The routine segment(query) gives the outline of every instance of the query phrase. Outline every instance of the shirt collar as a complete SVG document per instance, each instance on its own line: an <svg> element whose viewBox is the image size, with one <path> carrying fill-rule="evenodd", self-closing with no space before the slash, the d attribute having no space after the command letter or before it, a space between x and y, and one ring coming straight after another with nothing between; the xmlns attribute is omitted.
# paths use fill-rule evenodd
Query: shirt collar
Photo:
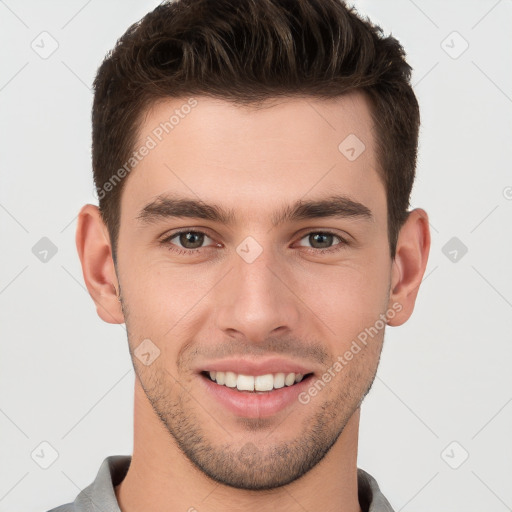
<svg viewBox="0 0 512 512"><path fill-rule="evenodd" d="M131 462L131 455L115 455L106 457L101 465L94 481L79 493L74 503L74 512L91 512L95 510L102 510L102 512L120 512L114 489L125 477ZM357 471L358 481L358 499L363 512L394 512L389 502L382 493L375 478L359 467ZM49 512L59 512L57 508Z"/></svg>

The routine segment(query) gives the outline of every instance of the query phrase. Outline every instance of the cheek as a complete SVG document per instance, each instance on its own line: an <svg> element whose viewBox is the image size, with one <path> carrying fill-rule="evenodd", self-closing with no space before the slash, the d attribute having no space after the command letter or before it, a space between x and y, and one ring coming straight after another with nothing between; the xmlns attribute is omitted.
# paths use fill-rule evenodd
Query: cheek
<svg viewBox="0 0 512 512"><path fill-rule="evenodd" d="M312 313L308 313L313 330L318 329L330 346L330 352L334 358L345 353L354 343L358 344L366 356L372 360L378 357L379 349L385 326L380 316L386 312L388 301L388 271L384 267L372 266L359 260L339 267L325 266L316 268L314 279L302 273L302 290L298 295L303 298ZM358 358L360 362L362 353Z"/></svg>
<svg viewBox="0 0 512 512"><path fill-rule="evenodd" d="M185 265L171 265L164 253L147 251L147 254L133 254L124 259L121 278L123 290L133 308L133 313L139 315L160 316L162 309L169 311L169 305L178 304L181 299L191 293L191 282L195 280L193 271Z"/></svg>
<svg viewBox="0 0 512 512"><path fill-rule="evenodd" d="M125 318L131 344L135 349L141 341L148 338L154 342L161 351L162 359L175 360L181 344L190 336L190 330L199 324L199 320L204 319L205 308L211 311L211 304L208 300L209 293L223 274L206 267L181 265L172 265L163 258L157 257L139 261L136 266L136 259L125 263L126 272L121 276L123 297L129 314Z"/></svg>
<svg viewBox="0 0 512 512"><path fill-rule="evenodd" d="M166 254L152 254L151 258L135 253L125 253L121 277L123 297L128 307L130 330L133 336L163 340L173 339L186 334L186 326L200 318L208 320L208 310L215 310L215 302L211 302L217 293L231 293L221 288L233 285L229 277L223 282L223 277L230 265L216 264L171 264ZM377 249L360 252L338 264L315 264L311 262L291 263L280 276L294 293L283 295L295 303L297 308L303 310L302 320L307 322L313 330L317 329L329 338L334 338L347 342L367 327L373 324L387 305L388 279L389 269L384 255L385 247L377 253Z"/></svg>
<svg viewBox="0 0 512 512"><path fill-rule="evenodd" d="M314 275L302 274L297 274L297 283L301 283L302 290L299 294L313 312L319 316L336 335L346 339L348 333L374 323L387 306L388 298L388 292L389 270L384 265L372 266L362 261L358 260L339 266L318 266L315 270Z"/></svg>

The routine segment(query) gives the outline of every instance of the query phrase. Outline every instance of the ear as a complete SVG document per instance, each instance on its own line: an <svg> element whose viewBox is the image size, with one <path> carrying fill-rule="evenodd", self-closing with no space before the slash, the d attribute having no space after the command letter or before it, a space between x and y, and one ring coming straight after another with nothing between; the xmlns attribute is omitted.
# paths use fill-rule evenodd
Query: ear
<svg viewBox="0 0 512 512"><path fill-rule="evenodd" d="M422 209L411 210L399 233L395 256L392 266L391 290L388 307L393 309L396 313L393 317L388 319L388 325L393 326L403 325L409 318L413 311L418 291L426 268L430 247L430 233L427 213Z"/></svg>
<svg viewBox="0 0 512 512"><path fill-rule="evenodd" d="M113 260L109 235L97 206L88 204L81 208L78 217L78 223L76 233L76 244L79 257L81 262L84 280L88 291L95 303L97 312L101 319L108 323L117 324L124 323L124 317L117 293L119 286Z"/></svg>

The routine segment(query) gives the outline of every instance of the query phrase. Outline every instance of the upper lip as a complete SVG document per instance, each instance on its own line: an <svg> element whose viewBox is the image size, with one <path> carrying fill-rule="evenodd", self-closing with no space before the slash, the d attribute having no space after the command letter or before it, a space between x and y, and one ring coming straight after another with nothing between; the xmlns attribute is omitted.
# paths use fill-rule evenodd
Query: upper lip
<svg viewBox="0 0 512 512"><path fill-rule="evenodd" d="M218 360L203 364L198 369L199 372L208 371L220 371L224 372L229 371L239 374L255 376L268 374L285 373L307 374L313 371L303 364L289 360L277 358L261 359L246 359L238 358L236 359L230 359Z"/></svg>

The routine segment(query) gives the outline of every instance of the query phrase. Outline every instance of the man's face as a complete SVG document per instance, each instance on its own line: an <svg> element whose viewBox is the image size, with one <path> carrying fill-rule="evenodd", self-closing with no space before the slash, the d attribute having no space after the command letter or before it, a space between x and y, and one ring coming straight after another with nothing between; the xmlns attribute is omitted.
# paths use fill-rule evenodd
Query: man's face
<svg viewBox="0 0 512 512"><path fill-rule="evenodd" d="M198 96L194 108L183 108L189 98L168 100L157 104L148 113L141 128L136 149L145 144L150 148L128 177L122 197L117 269L130 347L136 373L149 402L175 442L197 468L219 482L243 489L267 489L290 483L314 467L332 447L368 391L375 376L383 340L382 316L388 311L391 270L387 232L386 190L378 175L372 124L368 103L361 94L351 94L335 100L287 99L263 109L238 108L229 102ZM231 215L230 221L211 217L173 217L157 198L167 196L212 205ZM323 208L302 210L308 215L282 216L293 211L296 202L324 201L336 196L345 197L337 216L325 216ZM264 392L243 391L227 386L234 377L240 383L282 386L282 374L303 373L303 381ZM230 372L224 385L211 381L206 372ZM166 129L161 127L177 109L179 114ZM329 383L317 384L327 371L331 376ZM372 328L365 344L358 340ZM250 377L274 374L255 380Z"/></svg>

